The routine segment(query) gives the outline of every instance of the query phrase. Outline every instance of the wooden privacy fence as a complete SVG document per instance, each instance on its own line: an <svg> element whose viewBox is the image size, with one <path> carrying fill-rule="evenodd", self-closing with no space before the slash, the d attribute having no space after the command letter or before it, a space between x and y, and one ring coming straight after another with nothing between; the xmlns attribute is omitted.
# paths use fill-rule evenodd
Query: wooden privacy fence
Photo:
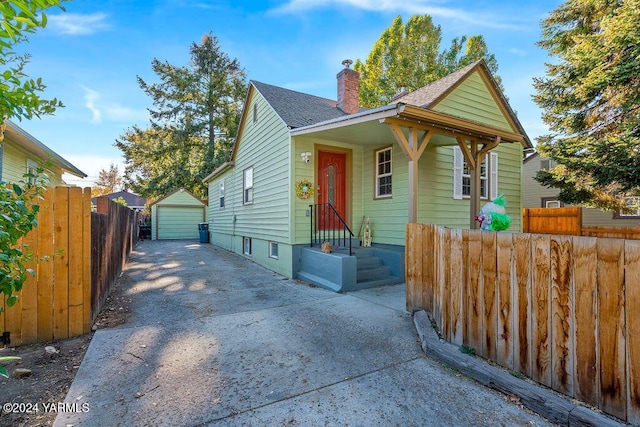
<svg viewBox="0 0 640 427"><path fill-rule="evenodd" d="M640 227L607 227L597 226L586 227L582 225L582 208L525 208L523 211L523 233L566 235L626 239L640 240Z"/></svg>
<svg viewBox="0 0 640 427"><path fill-rule="evenodd" d="M91 270L91 248L90 244L91 222L91 213L90 189L83 189L76 187L56 187L47 189L44 198L40 203L40 210L38 216L38 227L33 229L22 241L33 253L35 258L49 257L30 266L36 273L35 278L29 275L19 295L18 302L12 307L5 307L0 316L0 328L11 333L11 343L17 345L38 342L43 342L80 335L89 332L91 327L91 296L90 292Z"/></svg>
<svg viewBox="0 0 640 427"><path fill-rule="evenodd" d="M406 230L406 268L407 308L412 311L421 307L432 313L445 339L453 343L475 348L476 353L509 369L520 372L557 391L585 402L632 424L640 424L640 241L528 234L451 229L433 225L408 224Z"/></svg>
<svg viewBox="0 0 640 427"><path fill-rule="evenodd" d="M126 258L137 238L137 215L127 208L107 200L98 203L107 213L101 214L91 212L91 188L56 187L47 189L38 214L38 227L32 230L23 240L22 244L27 246L37 259L50 258L27 266L35 271L35 277L28 276L16 304L7 308L4 298L0 298L0 303L4 309L0 316L0 331L10 332L12 346L63 339L88 333L112 284L122 270Z"/></svg>
<svg viewBox="0 0 640 427"><path fill-rule="evenodd" d="M127 257L138 239L139 233L139 213L119 204L115 203L106 197L97 197L97 212L91 214L91 249L92 257L91 278L91 291L92 299L91 309L92 321L96 318L102 306L112 287L125 266Z"/></svg>

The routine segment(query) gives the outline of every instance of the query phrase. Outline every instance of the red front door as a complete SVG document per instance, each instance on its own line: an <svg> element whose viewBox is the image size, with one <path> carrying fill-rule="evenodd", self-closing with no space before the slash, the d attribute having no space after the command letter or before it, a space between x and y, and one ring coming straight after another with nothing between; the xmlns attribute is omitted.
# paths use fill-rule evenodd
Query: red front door
<svg viewBox="0 0 640 427"><path fill-rule="evenodd" d="M318 177L317 200L318 204L331 204L346 223L346 153L342 153L318 151ZM323 214L324 210L321 208L318 213L318 224L320 229L326 229L339 228L339 224L330 217L328 213Z"/></svg>

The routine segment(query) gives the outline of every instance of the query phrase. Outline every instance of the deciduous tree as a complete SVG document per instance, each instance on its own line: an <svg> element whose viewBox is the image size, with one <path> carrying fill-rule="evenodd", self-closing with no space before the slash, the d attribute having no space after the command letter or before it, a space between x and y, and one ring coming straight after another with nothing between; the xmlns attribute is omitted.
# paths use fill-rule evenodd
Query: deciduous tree
<svg viewBox="0 0 640 427"><path fill-rule="evenodd" d="M533 80L537 92L534 99L543 110L543 119L551 132L538 139L537 147L541 154L556 161L558 166L550 171L541 171L536 177L544 186L559 188L559 199L565 203L612 209L624 207L624 200L616 196L638 195L640 190L640 25L640 4L636 1L610 0L569 0L559 6L542 23L543 37L539 44L555 59L546 66L546 76Z"/></svg>
<svg viewBox="0 0 640 427"><path fill-rule="evenodd" d="M92 190L92 196L94 197L117 192L122 190L124 181L119 171L118 165L111 163L108 170L104 169L100 169L98 177Z"/></svg>
<svg viewBox="0 0 640 427"><path fill-rule="evenodd" d="M463 36L452 40L449 48L441 51L442 35L441 27L433 24L432 18L428 15L414 15L404 24L400 16L396 17L391 26L384 31L363 63L359 58L354 65L354 69L360 73L360 105L373 108L389 103L393 97L403 90L411 91L416 90L484 57L494 76L497 71L497 62L493 54L489 54L484 38L480 35L469 37Z"/></svg>
<svg viewBox="0 0 640 427"><path fill-rule="evenodd" d="M152 98L154 108L150 109L151 127L144 129L136 126L126 131L114 144L123 151L125 159L125 179L132 190L144 197L152 199L161 197L173 190L182 187L203 198L207 196L207 188L201 181L218 166L228 159L236 134L246 90L246 76L237 59L232 59L222 50L217 39L209 33L202 38L201 44L193 43L190 50L191 58L189 66L179 67L154 59L152 63L153 70L160 79L158 83L149 83L138 77L139 86Z"/></svg>

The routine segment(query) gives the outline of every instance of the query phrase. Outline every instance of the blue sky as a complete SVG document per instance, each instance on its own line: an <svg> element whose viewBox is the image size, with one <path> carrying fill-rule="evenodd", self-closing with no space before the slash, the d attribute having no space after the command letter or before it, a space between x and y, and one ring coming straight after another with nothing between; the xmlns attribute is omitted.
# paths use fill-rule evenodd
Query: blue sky
<svg viewBox="0 0 640 427"><path fill-rule="evenodd" d="M49 10L49 24L17 49L32 56L26 70L30 77L41 77L47 86L44 98L58 98L66 105L54 115L17 123L24 129L89 175L85 181L66 176L68 183L90 186L100 170L115 162L123 173L121 153L112 143L134 124L147 127L151 99L144 94L137 84L137 75L149 82L156 81L150 65L154 58L179 66L188 66L190 44L210 32L218 38L223 51L233 58L237 58L251 79L332 99L336 99L336 77L343 59L365 59L380 35L399 14L405 22L413 14L429 14L443 30L443 48L456 36L483 34L490 50L496 56L506 95L531 139L546 132L539 109L531 99L533 77L545 76L544 62L550 60L546 52L535 45L541 34L540 21L561 4L559 0L484 1L410 0L278 0L256 1L221 0L162 0L158 1L126 0L76 0L64 3L65 11Z"/></svg>

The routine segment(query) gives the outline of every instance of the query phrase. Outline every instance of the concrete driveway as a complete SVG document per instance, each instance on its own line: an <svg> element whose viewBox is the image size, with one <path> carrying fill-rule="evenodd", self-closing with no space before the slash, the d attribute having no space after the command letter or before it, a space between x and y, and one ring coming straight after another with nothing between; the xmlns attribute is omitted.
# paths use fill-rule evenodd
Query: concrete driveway
<svg viewBox="0 0 640 427"><path fill-rule="evenodd" d="M145 241L138 243L125 273L128 279L124 289L132 298L132 317L126 326L97 330L67 396L68 412L59 414L54 426L275 426L431 426L514 426L549 425L546 421L508 402L504 397L478 385L423 356L411 318L404 308L404 284L340 295L277 275L245 258L211 245L188 241Z"/></svg>

